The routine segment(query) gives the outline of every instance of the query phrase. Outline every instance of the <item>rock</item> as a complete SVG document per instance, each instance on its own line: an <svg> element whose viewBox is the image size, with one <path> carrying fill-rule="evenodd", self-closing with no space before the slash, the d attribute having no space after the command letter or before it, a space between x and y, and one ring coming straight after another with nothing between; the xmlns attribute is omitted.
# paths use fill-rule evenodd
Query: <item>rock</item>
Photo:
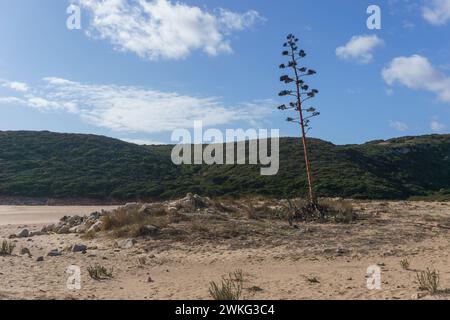
<svg viewBox="0 0 450 320"><path fill-rule="evenodd" d="M47 255L51 257L61 256L62 255L59 251L58 249L54 249L50 251Z"/></svg>
<svg viewBox="0 0 450 320"><path fill-rule="evenodd" d="M180 200L179 199L178 206L185 211L191 212L191 213L196 211L201 208L204 208L208 205L205 204L207 203L209 199L200 197L200 196L196 194L188 193L185 198L184 198Z"/></svg>
<svg viewBox="0 0 450 320"><path fill-rule="evenodd" d="M87 250L87 246L85 245L80 244L76 244L72 246L71 251L75 253L78 252L85 252Z"/></svg>
<svg viewBox="0 0 450 320"><path fill-rule="evenodd" d="M45 226L41 229L41 232L47 234L45 233L54 232L56 228L56 225L54 224L50 224Z"/></svg>
<svg viewBox="0 0 450 320"><path fill-rule="evenodd" d="M116 241L116 245L118 248L125 249L129 249L133 247L137 242L135 239L129 238L131 239L120 240Z"/></svg>
<svg viewBox="0 0 450 320"><path fill-rule="evenodd" d="M24 247L25 248L21 248L20 254L23 255L28 255L29 258L33 257L32 256L30 250L28 248Z"/></svg>
<svg viewBox="0 0 450 320"><path fill-rule="evenodd" d="M66 219L67 225L68 223L69 228L72 227L77 226L83 223L83 217L76 215L74 216L69 217Z"/></svg>
<svg viewBox="0 0 450 320"><path fill-rule="evenodd" d="M134 202L133 203L129 203L125 204L122 208L126 211L128 212L131 211L137 210L141 207L140 206L138 203Z"/></svg>
<svg viewBox="0 0 450 320"><path fill-rule="evenodd" d="M104 215L103 213L99 212L95 211L97 212L93 212L89 215L89 219L91 219L95 221L96 220L97 220Z"/></svg>
<svg viewBox="0 0 450 320"><path fill-rule="evenodd" d="M158 211L163 211L165 210L162 204L158 203L146 203L141 206L138 212L140 213L151 214Z"/></svg>
<svg viewBox="0 0 450 320"><path fill-rule="evenodd" d="M418 300L423 298L427 296L429 294L424 292L420 292L415 294L414 294L411 296L412 300Z"/></svg>
<svg viewBox="0 0 450 320"><path fill-rule="evenodd" d="M345 254L347 251L345 249L341 248L337 248L335 252L337 256L341 256Z"/></svg>
<svg viewBox="0 0 450 320"><path fill-rule="evenodd" d="M39 257L35 260L38 262L40 262L44 261L44 257L42 256Z"/></svg>
<svg viewBox="0 0 450 320"><path fill-rule="evenodd" d="M40 236L45 235L45 233L41 231L36 231L34 232L30 232L29 237ZM29 241L33 241L30 239L26 240Z"/></svg>
<svg viewBox="0 0 450 320"><path fill-rule="evenodd" d="M29 237L30 233L28 229L24 229L16 236L20 238L25 238Z"/></svg>
<svg viewBox="0 0 450 320"><path fill-rule="evenodd" d="M101 231L103 223L102 221L98 221L94 223L87 231L88 233L91 232L97 232Z"/></svg>
<svg viewBox="0 0 450 320"><path fill-rule="evenodd" d="M86 229L87 228L85 224L80 224L82 225L75 226L69 229L69 232L72 233L85 233Z"/></svg>

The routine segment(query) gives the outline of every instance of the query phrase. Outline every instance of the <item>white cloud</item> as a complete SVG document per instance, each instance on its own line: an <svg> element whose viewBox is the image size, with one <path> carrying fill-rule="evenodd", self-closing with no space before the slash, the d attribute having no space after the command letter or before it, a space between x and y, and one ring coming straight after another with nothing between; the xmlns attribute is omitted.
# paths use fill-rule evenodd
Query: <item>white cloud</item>
<svg viewBox="0 0 450 320"><path fill-rule="evenodd" d="M346 60L350 60L355 61L359 63L366 64L373 60L373 51L375 48L383 45L385 42L376 35L361 35L359 36L353 36L347 44L336 49L336 55L340 58Z"/></svg>
<svg viewBox="0 0 450 320"><path fill-rule="evenodd" d="M139 145L163 145L164 143L157 141L143 139L125 138L121 138L120 140L130 143L136 144Z"/></svg>
<svg viewBox="0 0 450 320"><path fill-rule="evenodd" d="M205 127L209 127L243 122L255 125L270 113L275 102L270 100L257 101L244 103L234 106L228 106L222 103L218 97L197 97L171 92L164 92L156 90L133 86L102 85L96 84L84 84L59 78L49 77L44 79L45 85L30 89L30 93L25 94L21 97L0 97L0 102L6 103L10 102L36 108L43 112L58 111L67 112L78 115L86 122L96 126L108 128L117 131L154 133L170 131L181 128L191 128L195 120L202 120Z"/></svg>
<svg viewBox="0 0 450 320"><path fill-rule="evenodd" d="M392 119L389 123L390 127L391 127L398 131L403 132L408 130L409 128L409 127L406 123L399 121L392 121Z"/></svg>
<svg viewBox="0 0 450 320"><path fill-rule="evenodd" d="M412 89L420 89L430 91L438 95L439 100L446 102L450 102L450 77L447 76L438 71L435 67L432 66L428 59L419 55L414 55L409 57L398 57L392 60L388 66L382 70L382 75L385 81L389 86L398 83Z"/></svg>
<svg viewBox="0 0 450 320"><path fill-rule="evenodd" d="M434 25L443 25L450 21L450 0L432 0L429 5L423 7L422 12L424 18L430 23Z"/></svg>
<svg viewBox="0 0 450 320"><path fill-rule="evenodd" d="M437 121L433 121L430 123L430 127L433 132L441 132L445 130L446 128L446 126L444 124L440 123Z"/></svg>
<svg viewBox="0 0 450 320"><path fill-rule="evenodd" d="M223 9L219 9L214 13L210 13L195 6L191 6L181 2L173 2L169 0L72 0L73 3L79 5L91 15L89 31L87 32L88 36L109 40L117 50L131 52L141 57L152 60L165 59L181 59L186 57L194 50L200 49L212 56L222 53L229 53L233 51L228 36L232 31L241 31L250 27L259 21L265 20L257 12L252 10L244 13L236 13Z"/></svg>
<svg viewBox="0 0 450 320"><path fill-rule="evenodd" d="M26 83L13 81L2 81L2 86L9 89L20 92L24 92L28 91L28 87Z"/></svg>

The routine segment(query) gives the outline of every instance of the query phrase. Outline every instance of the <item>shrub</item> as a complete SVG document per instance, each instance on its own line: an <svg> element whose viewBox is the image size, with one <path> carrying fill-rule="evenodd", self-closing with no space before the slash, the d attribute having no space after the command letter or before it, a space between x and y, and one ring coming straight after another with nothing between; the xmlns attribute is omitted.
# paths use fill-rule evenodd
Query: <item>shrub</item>
<svg viewBox="0 0 450 320"><path fill-rule="evenodd" d="M402 259L400 262L400 266L401 264L402 269L407 270L409 270L410 264L408 260L409 259L404 258L406 259Z"/></svg>
<svg viewBox="0 0 450 320"><path fill-rule="evenodd" d="M91 266L87 268L87 270L89 274L90 277L95 280L101 280L108 279L113 277L112 272L113 271L108 271L107 268L101 265L94 265L96 266Z"/></svg>
<svg viewBox="0 0 450 320"><path fill-rule="evenodd" d="M156 215L150 214L136 210L125 210L124 208L120 208L107 215L102 217L103 226L103 230L107 231L111 231L114 237L143 237L151 235L148 226L153 226L158 228L162 228L168 226L168 214L162 215L162 211Z"/></svg>
<svg viewBox="0 0 450 320"><path fill-rule="evenodd" d="M12 242L8 242L7 240L3 240L3 241L0 247L0 256L3 255L11 255L14 250L14 249L16 245Z"/></svg>
<svg viewBox="0 0 450 320"><path fill-rule="evenodd" d="M416 274L419 285L419 290L423 290L427 291L431 294L433 294L437 293L439 285L440 280L440 276L438 271L434 270L433 271L428 268L424 271L422 271Z"/></svg>
<svg viewBox="0 0 450 320"><path fill-rule="evenodd" d="M214 281L210 283L209 293L214 300L227 301L240 300L242 294L243 286L243 274L242 270L236 270L235 272L231 273L226 277L222 277L221 283L219 285Z"/></svg>

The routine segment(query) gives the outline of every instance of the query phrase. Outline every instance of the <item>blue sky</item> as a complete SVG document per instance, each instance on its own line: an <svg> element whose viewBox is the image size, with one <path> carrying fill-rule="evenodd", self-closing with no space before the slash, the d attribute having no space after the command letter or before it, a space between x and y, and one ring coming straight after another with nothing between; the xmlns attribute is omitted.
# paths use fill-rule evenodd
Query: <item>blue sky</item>
<svg viewBox="0 0 450 320"><path fill-rule="evenodd" d="M279 82L282 44L287 34L293 32L300 40L300 45L308 54L305 64L319 72L309 83L321 92L312 104L323 114L315 120L310 135L340 144L356 143L399 136L450 132L450 0L409 1L405 0L365 1L343 0L291 1L229 0L190 1L146 0L39 0L0 1L0 130L43 130L100 134L136 142L170 142L171 130L192 126L194 120L203 120L206 126L220 129L233 128L279 128L284 136L298 136L299 128L284 121L287 115L275 109L283 101L276 94L285 87ZM382 30L369 30L366 25L368 5L380 5L382 17ZM69 30L66 26L67 8L71 2L81 8L81 30Z"/></svg>

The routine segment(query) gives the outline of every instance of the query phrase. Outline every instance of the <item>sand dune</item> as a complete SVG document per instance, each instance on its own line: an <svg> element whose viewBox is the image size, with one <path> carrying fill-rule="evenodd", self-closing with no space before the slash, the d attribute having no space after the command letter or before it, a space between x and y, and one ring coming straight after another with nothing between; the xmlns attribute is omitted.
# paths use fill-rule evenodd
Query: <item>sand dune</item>
<svg viewBox="0 0 450 320"><path fill-rule="evenodd" d="M107 236L99 236L93 239L85 239L76 234L52 234L12 240L17 244L15 255L0 257L0 297L4 299L210 299L208 288L210 281L217 281L223 275L241 268L244 273L244 298L249 299L447 299L450 286L450 254L448 247L450 240L450 203L400 202L358 202L355 206L361 218L353 224L301 224L298 229L289 229L287 222L241 221L250 228L236 237L224 238L211 238L212 234L189 234L188 238L138 239L136 245L129 249L115 248L115 240ZM41 225L33 222L56 219L62 214L89 212L90 208L69 207L65 208L15 208L2 210L3 222L9 223L19 221L28 225L31 231L40 229ZM433 296L419 290L415 273L428 267L440 271L440 293ZM97 281L90 278L86 268L95 264L101 264L113 271L114 279ZM367 267L377 264L381 270L381 290L368 290L366 277ZM68 276L65 271L71 265L78 265L81 271L81 290L69 290L66 286ZM20 231L23 226L0 226L0 240ZM85 254L70 252L67 248L80 242L88 247ZM53 249L60 249L63 255L49 258L46 254ZM19 254L21 248L29 248L33 257ZM406 271L400 264L400 260L409 260L410 268ZM45 213L44 217L26 218L33 214ZM44 261L36 262L38 256L44 256Z"/></svg>

